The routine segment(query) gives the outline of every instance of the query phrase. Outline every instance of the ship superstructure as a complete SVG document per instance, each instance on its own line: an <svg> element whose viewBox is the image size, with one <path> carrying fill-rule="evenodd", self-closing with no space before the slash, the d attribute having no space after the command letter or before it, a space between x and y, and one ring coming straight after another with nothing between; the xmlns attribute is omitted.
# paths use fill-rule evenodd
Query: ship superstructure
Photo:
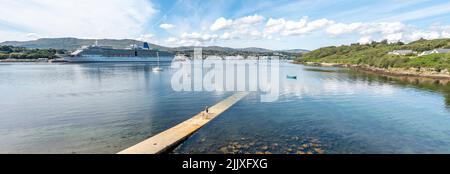
<svg viewBox="0 0 450 174"><path fill-rule="evenodd" d="M164 51L159 51L155 49L151 49L148 43L144 43L142 47L135 45L130 45L129 47L122 49L117 49L110 46L100 46L96 41L96 44L89 46L85 46L71 53L69 57L63 58L69 62L154 62L158 61L158 55L159 57L159 61L172 61L176 54L170 52Z"/></svg>

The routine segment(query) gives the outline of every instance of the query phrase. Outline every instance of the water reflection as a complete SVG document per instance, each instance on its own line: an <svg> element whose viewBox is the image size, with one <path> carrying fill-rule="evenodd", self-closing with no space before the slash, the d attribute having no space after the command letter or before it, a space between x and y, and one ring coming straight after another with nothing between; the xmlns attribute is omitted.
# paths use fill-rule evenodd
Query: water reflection
<svg viewBox="0 0 450 174"><path fill-rule="evenodd" d="M378 75L370 72L362 73L355 70L348 70L349 78L356 79L361 79L372 82L376 81L397 86L404 87L414 88L433 92L437 92L441 93L445 98L445 103L447 107L450 107L450 80L442 79L436 79L420 77L400 76Z"/></svg>
<svg viewBox="0 0 450 174"><path fill-rule="evenodd" d="M358 72L353 70L331 67L319 67L312 69L306 66L285 64L281 67L280 84L281 88L279 101L271 103L259 103L257 94L248 97L195 134L185 142L175 149L175 153L287 153L291 154L316 153L450 153L450 112L445 108L449 105L443 102L444 94L448 94L448 87L446 83L433 81L421 80L408 81L404 79L400 79ZM295 80L282 78L288 74L298 74L299 78ZM307 149L298 150L306 144Z"/></svg>
<svg viewBox="0 0 450 174"><path fill-rule="evenodd" d="M250 95L204 127L185 142L175 149L174 153L287 153L291 154L326 153L450 153L450 98L450 89L448 81L382 76L334 67L309 67L283 63L280 67L280 95L278 100L268 103L260 102L260 93L254 92ZM206 105L210 105L230 96L230 92L219 91L207 92L174 92L170 83L174 70L165 65L163 72L157 73L150 72L155 64L68 64L60 65L10 64L0 68L0 133L0 153L115 153L175 125L197 113ZM298 79L287 79L286 75L296 75Z"/></svg>

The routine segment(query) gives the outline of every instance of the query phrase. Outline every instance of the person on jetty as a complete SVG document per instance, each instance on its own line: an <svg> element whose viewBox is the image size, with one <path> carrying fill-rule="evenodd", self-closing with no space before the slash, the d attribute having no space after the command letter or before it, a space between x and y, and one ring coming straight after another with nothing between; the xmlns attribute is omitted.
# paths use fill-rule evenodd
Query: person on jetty
<svg viewBox="0 0 450 174"><path fill-rule="evenodd" d="M205 106L204 114L202 114L206 117L204 118L208 118L209 111L209 107L207 106Z"/></svg>

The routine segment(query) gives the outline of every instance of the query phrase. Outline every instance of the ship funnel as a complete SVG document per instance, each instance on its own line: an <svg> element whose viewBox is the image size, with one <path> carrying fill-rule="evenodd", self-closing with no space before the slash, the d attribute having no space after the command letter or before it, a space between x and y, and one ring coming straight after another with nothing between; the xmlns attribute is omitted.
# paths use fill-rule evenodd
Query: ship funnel
<svg viewBox="0 0 450 174"><path fill-rule="evenodd" d="M143 43L143 48L146 49L150 50L150 47L148 43L146 42Z"/></svg>

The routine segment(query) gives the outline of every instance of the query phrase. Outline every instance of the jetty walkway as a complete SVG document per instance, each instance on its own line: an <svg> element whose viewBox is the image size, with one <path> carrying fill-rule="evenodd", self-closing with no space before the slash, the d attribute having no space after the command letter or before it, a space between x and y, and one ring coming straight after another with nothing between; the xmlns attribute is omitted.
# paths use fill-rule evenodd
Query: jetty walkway
<svg viewBox="0 0 450 174"><path fill-rule="evenodd" d="M177 145L194 133L209 122L231 107L236 103L248 95L248 92L238 92L229 97L213 106L209 108L208 114L205 114L203 111L191 118L175 126L152 137L139 143L120 152L117 154L156 154L165 152L169 149Z"/></svg>

